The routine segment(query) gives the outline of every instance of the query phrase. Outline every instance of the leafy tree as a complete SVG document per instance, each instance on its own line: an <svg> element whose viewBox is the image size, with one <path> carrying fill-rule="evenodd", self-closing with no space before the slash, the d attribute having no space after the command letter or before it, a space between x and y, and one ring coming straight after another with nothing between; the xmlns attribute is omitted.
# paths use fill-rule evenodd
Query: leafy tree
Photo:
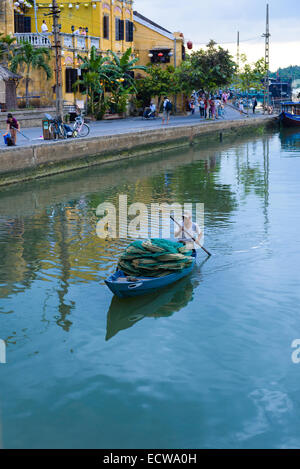
<svg viewBox="0 0 300 469"><path fill-rule="evenodd" d="M175 95L181 91L181 86L179 82L173 66L168 66L164 69L158 65L153 65L148 67L147 74L148 72L148 76L137 80L137 95L140 100L142 100L144 105L148 104L152 97L157 96L158 98L158 108L160 108L161 98L164 96Z"/></svg>
<svg viewBox="0 0 300 469"><path fill-rule="evenodd" d="M263 80L266 74L267 70L264 58L260 59L252 65L246 62L247 59L245 55L242 55L241 59L242 59L243 66L237 73L235 81L236 87L243 92L247 93L247 100L249 93L250 89L253 88L258 91L263 89Z"/></svg>
<svg viewBox="0 0 300 469"><path fill-rule="evenodd" d="M228 51L219 46L217 48L215 43L212 39L208 44L206 49L201 49L192 53L182 64L177 71L178 78L182 85L183 90L189 93L194 90L202 89L208 93L222 87L227 86L231 83L236 70L236 64Z"/></svg>
<svg viewBox="0 0 300 469"><path fill-rule="evenodd" d="M25 81L26 107L29 107L29 94L28 94L31 71L33 69L37 69L44 70L47 80L51 78L52 74L51 68L48 63L50 59L50 52L48 48L44 47L35 48L31 43L27 42L22 42L20 46L15 50L10 66L11 71L16 72L20 68L25 67Z"/></svg>
<svg viewBox="0 0 300 469"><path fill-rule="evenodd" d="M290 79L295 80L299 80L300 78L300 66L298 65L293 65L295 66L291 66L284 68L279 68L276 72L270 73L270 78L275 78L279 77L281 81L282 80L286 80Z"/></svg>

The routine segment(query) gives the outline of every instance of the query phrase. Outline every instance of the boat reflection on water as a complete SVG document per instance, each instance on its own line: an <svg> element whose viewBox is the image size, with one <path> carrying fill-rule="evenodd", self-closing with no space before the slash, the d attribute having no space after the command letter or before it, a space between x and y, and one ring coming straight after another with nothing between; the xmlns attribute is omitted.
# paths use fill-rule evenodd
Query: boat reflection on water
<svg viewBox="0 0 300 469"><path fill-rule="evenodd" d="M299 149L300 151L300 131L292 128L282 128L280 132L280 134L281 146L283 150L293 153L293 156L297 156L294 154L297 153L300 157Z"/></svg>
<svg viewBox="0 0 300 469"><path fill-rule="evenodd" d="M113 298L107 316L107 325L106 340L109 340L119 332L129 328L146 317L151 318L168 317L179 311L187 305L193 298L193 293L194 289L199 283L199 279L192 279L190 276L177 282L171 286L168 286L156 292L139 297L127 298L121 299L115 296Z"/></svg>

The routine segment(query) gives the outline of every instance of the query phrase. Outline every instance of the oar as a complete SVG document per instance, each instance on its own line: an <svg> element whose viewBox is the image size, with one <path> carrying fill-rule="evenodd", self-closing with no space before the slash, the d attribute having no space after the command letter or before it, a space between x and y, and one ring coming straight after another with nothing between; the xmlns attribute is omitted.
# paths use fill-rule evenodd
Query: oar
<svg viewBox="0 0 300 469"><path fill-rule="evenodd" d="M208 256L211 256L211 253L204 248L187 230L182 226L171 216L170 215L171 220L179 226L182 230L183 231L200 247L205 251Z"/></svg>
<svg viewBox="0 0 300 469"><path fill-rule="evenodd" d="M18 129L17 130L22 136L28 140L29 140L31 139L24 134Z"/></svg>

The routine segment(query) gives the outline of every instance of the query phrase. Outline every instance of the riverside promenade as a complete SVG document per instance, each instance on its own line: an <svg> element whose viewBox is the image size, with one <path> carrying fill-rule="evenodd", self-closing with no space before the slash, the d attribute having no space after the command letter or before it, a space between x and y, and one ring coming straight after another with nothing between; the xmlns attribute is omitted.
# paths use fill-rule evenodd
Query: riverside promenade
<svg viewBox="0 0 300 469"><path fill-rule="evenodd" d="M130 117L130 118L114 120L105 120L89 123L91 130L89 137L97 137L124 133L163 128L160 117L148 120L140 117ZM252 111L249 115L249 117L240 114L239 111L229 106L226 106L225 117L214 121L201 119L200 119L198 111L194 115L180 116L172 116L168 125L168 127L180 126L195 124L199 123L204 124L215 122L215 123L230 120L244 120L253 117ZM27 136L25 137L18 133L18 139L17 143L18 147L29 146L36 144L49 144L49 141L44 141L42 135L42 126L36 127L23 128L21 127L21 131ZM0 149L7 149L2 136L5 131L0 129ZM254 117L258 117L262 114L257 113Z"/></svg>
<svg viewBox="0 0 300 469"><path fill-rule="evenodd" d="M242 115L236 110L227 105L224 119L213 120L204 120L199 118L199 113L189 116L172 116L169 125L162 125L160 117L154 120L144 120L140 117L119 120L92 122L90 125L91 131L88 137L84 138L53 141L43 141L41 127L21 129L28 139L19 134L16 148L4 146L1 130L0 139L0 185L4 185L36 178L90 166L152 153L159 151L186 146L201 140L210 134L210 138L219 139L238 132L247 127L263 127L276 121L276 116L256 115Z"/></svg>

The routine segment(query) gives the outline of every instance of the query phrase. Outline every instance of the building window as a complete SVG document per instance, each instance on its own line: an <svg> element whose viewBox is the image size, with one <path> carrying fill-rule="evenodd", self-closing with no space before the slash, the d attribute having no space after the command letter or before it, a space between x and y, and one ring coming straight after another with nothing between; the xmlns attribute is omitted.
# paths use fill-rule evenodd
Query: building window
<svg viewBox="0 0 300 469"><path fill-rule="evenodd" d="M126 20L126 42L133 42L133 22Z"/></svg>
<svg viewBox="0 0 300 469"><path fill-rule="evenodd" d="M155 64L160 63L170 63L170 55L171 49L164 49L162 50L150 50L151 55L152 53L151 59L151 63Z"/></svg>
<svg viewBox="0 0 300 469"><path fill-rule="evenodd" d="M79 69L77 75L79 80L84 81L84 75L89 72L85 69ZM79 86L79 92L81 93L85 93L86 91L86 87L85 85L81 83Z"/></svg>
<svg viewBox="0 0 300 469"><path fill-rule="evenodd" d="M78 77L77 70L78 69L66 68L65 73L65 85L66 93L74 93L74 89L73 86L77 80Z"/></svg>
<svg viewBox="0 0 300 469"><path fill-rule="evenodd" d="M109 39L109 16L105 15L103 17L103 38L105 39Z"/></svg>
<svg viewBox="0 0 300 469"><path fill-rule="evenodd" d="M116 18L115 21L115 40L118 41L123 41L124 39L124 21L119 18Z"/></svg>
<svg viewBox="0 0 300 469"><path fill-rule="evenodd" d="M19 13L15 13L14 16L14 20L15 32L18 33L30 33L31 31L31 17L18 14Z"/></svg>

